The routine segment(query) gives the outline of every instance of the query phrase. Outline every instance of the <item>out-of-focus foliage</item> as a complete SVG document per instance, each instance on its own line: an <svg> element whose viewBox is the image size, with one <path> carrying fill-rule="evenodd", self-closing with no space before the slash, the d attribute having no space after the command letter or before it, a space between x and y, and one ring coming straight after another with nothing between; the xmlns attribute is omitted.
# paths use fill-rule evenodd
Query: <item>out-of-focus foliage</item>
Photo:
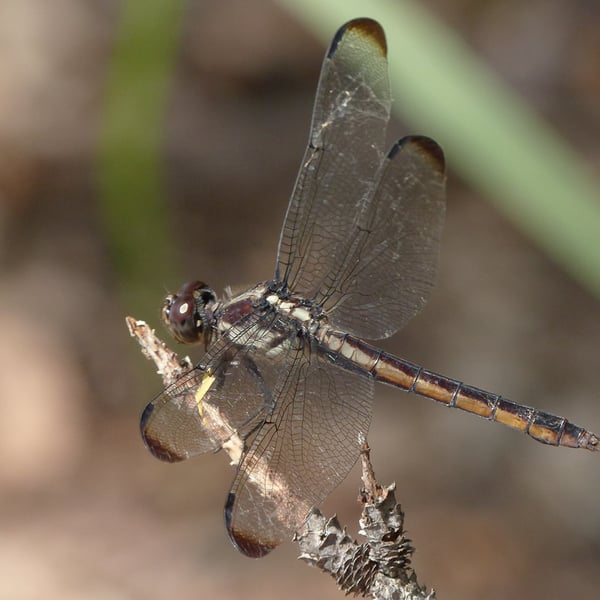
<svg viewBox="0 0 600 600"><path fill-rule="evenodd" d="M175 274L174 246L166 201L164 148L166 108L173 77L174 63L181 32L181 22L185 4L183 0L164 1L160 0L129 0L122 3L106 84L106 94L100 132L99 163L100 206L102 211L108 240L129 310L144 310L150 307L144 302L153 286L152 281L157 276L166 282Z"/></svg>

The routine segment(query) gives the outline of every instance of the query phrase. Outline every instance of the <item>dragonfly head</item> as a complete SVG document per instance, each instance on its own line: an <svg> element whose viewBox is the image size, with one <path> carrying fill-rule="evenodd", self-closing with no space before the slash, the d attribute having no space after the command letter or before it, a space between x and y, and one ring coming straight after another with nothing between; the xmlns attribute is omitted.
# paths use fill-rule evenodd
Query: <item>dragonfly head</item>
<svg viewBox="0 0 600 600"><path fill-rule="evenodd" d="M207 346L209 342L212 329L213 315L212 308L217 301L216 294L204 283L200 281L192 281L184 284L176 294L169 294L165 299L161 313L162 320L173 336L179 343L190 344L202 342Z"/></svg>

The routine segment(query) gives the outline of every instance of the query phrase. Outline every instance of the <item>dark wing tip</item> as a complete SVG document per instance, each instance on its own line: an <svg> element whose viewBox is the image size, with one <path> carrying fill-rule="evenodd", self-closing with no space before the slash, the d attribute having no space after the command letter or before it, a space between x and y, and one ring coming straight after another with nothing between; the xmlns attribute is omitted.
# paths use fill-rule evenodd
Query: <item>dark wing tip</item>
<svg viewBox="0 0 600 600"><path fill-rule="evenodd" d="M384 31L381 25L375 20L368 18L358 18L350 21L340 27L334 36L326 57L331 57L335 52L340 42L347 32L351 31L360 35L365 38L370 38L373 44L379 48L383 56L387 56L387 44Z"/></svg>
<svg viewBox="0 0 600 600"><path fill-rule="evenodd" d="M159 439L155 438L151 433L149 425L150 418L154 412L155 404L152 402L145 407L140 420L140 432L146 448L157 458L163 461L172 463L181 461L187 458L178 455L164 446Z"/></svg>
<svg viewBox="0 0 600 600"><path fill-rule="evenodd" d="M445 171L445 159L443 150L434 140L425 136L414 135L412 136L407 136L398 141L391 149L388 154L388 158L392 158L403 148L409 145L430 160L438 171L443 174Z"/></svg>
<svg viewBox="0 0 600 600"><path fill-rule="evenodd" d="M273 550L277 544L273 542L269 543L262 542L248 535L235 530L232 525L233 511L236 495L230 491L227 498L224 512L226 528L231 541L237 550L246 556L252 558L261 558Z"/></svg>

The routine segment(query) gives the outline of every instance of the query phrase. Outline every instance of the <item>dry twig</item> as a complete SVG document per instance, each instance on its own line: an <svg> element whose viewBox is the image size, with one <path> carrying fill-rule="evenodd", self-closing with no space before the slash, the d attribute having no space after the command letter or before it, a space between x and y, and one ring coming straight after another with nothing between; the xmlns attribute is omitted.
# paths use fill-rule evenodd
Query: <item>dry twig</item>
<svg viewBox="0 0 600 600"><path fill-rule="evenodd" d="M359 544L348 536L335 517L327 519L315 507L310 511L301 530L294 536L302 552L300 559L330 574L344 592L378 599L419 600L435 600L435 593L420 586L410 564L414 550L403 529L404 515L394 496L395 484L382 488L376 481L370 460L368 444L363 440L361 457L363 487L360 498L363 508L360 523L360 534L368 538L365 543ZM126 321L131 335L138 341L145 356L155 364L165 386L169 386L192 367L189 358L181 359L162 342L145 322L127 316ZM217 409L206 403L203 408L207 426L220 431L215 439L230 439L228 443L223 446L234 464L238 464L243 447L243 442Z"/></svg>

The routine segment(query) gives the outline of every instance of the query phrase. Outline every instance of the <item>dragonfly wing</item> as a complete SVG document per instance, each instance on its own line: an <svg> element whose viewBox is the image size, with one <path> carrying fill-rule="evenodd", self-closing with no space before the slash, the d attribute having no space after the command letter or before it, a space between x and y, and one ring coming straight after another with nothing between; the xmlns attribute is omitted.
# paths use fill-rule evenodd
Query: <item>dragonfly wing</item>
<svg viewBox="0 0 600 600"><path fill-rule="evenodd" d="M202 370L196 368L179 378L175 383L167 388L154 400L147 405L141 417L140 429L145 445L157 458L169 462L177 462L192 456L219 449L222 444L205 428L196 395L203 377Z"/></svg>
<svg viewBox="0 0 600 600"><path fill-rule="evenodd" d="M346 24L336 34L323 63L314 108L309 142L288 208L279 243L276 276L277 280L286 282L293 291L311 299L327 284L327 278L344 259L344 240L353 228L354 214L361 206L367 196L378 168L384 156L385 133L390 114L391 100L387 70L386 41L381 25L369 19L357 19Z"/></svg>
<svg viewBox="0 0 600 600"><path fill-rule="evenodd" d="M385 157L383 151L391 103L387 69L386 42L381 26L368 19L358 19L347 24L338 31L324 60L316 98L309 143L291 199L280 238L276 278L284 281L294 293L314 300L326 309L336 326L361 337L376 339L390 336L416 314L426 301L435 282L439 244L445 211L443 153L436 143L420 136L402 139Z"/></svg>
<svg viewBox="0 0 600 600"><path fill-rule="evenodd" d="M237 323L238 335L248 343L244 346L235 344L223 337L213 344L201 363L164 390L158 397L145 408L140 425L142 436L147 447L157 458L170 462L180 461L206 452L218 450L235 435L243 439L264 420L264 413L272 404L270 383L266 382L253 360L253 343L261 334L266 326L263 316L253 313L246 316Z"/></svg>
<svg viewBox="0 0 600 600"><path fill-rule="evenodd" d="M318 505L346 476L358 457L360 450L360 434L366 435L370 422L373 391L373 380L337 368L325 358L317 354L290 352L282 367L285 374L277 383L275 411L264 423L251 442L240 464L225 507L225 520L230 537L240 551L251 557L263 556L283 541L290 539L292 534L302 523L311 507Z"/></svg>
<svg viewBox="0 0 600 600"><path fill-rule="evenodd" d="M440 242L445 216L445 185L444 158L441 148L431 139L419 136L409 136L395 144L381 165L370 197L361 214L357 214L354 228L345 246L346 259L331 275L328 289L323 289L320 300L327 309L335 326L361 337L379 339L392 335L419 311L428 299L436 281Z"/></svg>

